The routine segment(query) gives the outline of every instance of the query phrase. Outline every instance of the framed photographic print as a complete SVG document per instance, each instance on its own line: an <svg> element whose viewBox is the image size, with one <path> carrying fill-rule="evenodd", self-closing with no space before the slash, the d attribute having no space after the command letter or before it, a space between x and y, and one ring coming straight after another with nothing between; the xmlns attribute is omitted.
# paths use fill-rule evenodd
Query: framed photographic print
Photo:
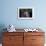
<svg viewBox="0 0 46 46"><path fill-rule="evenodd" d="M34 8L30 7L19 7L18 10L18 18L21 19L33 19L34 17Z"/></svg>

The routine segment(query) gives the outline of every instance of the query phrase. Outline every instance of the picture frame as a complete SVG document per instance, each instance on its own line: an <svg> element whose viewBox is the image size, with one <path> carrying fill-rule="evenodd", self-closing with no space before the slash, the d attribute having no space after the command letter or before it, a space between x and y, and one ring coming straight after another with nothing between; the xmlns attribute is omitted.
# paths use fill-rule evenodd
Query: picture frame
<svg viewBox="0 0 46 46"><path fill-rule="evenodd" d="M34 17L34 8L32 7L19 7L18 10L18 19L33 19Z"/></svg>

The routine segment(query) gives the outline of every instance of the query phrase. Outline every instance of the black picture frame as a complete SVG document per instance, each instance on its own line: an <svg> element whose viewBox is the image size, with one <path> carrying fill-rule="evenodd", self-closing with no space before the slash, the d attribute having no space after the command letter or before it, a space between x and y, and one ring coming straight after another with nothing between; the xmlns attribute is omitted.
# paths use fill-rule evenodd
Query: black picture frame
<svg viewBox="0 0 46 46"><path fill-rule="evenodd" d="M30 7L19 7L18 10L18 19L33 19L34 17L34 8Z"/></svg>

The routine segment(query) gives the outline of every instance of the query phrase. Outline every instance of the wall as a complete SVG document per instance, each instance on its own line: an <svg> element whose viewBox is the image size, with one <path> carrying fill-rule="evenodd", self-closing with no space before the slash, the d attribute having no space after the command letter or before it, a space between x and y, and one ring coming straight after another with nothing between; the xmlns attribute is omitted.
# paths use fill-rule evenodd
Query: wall
<svg viewBox="0 0 46 46"><path fill-rule="evenodd" d="M46 0L1 0L1 11L0 20L0 24L4 24L6 26L10 24L16 25L14 26L17 28L24 28L35 27L39 27L39 24L41 28L42 26L45 30L46 26L45 23L46 25L46 20L45 22L46 18L46 8L45 3L46 5ZM35 18L31 20L22 20L17 18L17 8L20 7L33 7L34 9L34 14Z"/></svg>

